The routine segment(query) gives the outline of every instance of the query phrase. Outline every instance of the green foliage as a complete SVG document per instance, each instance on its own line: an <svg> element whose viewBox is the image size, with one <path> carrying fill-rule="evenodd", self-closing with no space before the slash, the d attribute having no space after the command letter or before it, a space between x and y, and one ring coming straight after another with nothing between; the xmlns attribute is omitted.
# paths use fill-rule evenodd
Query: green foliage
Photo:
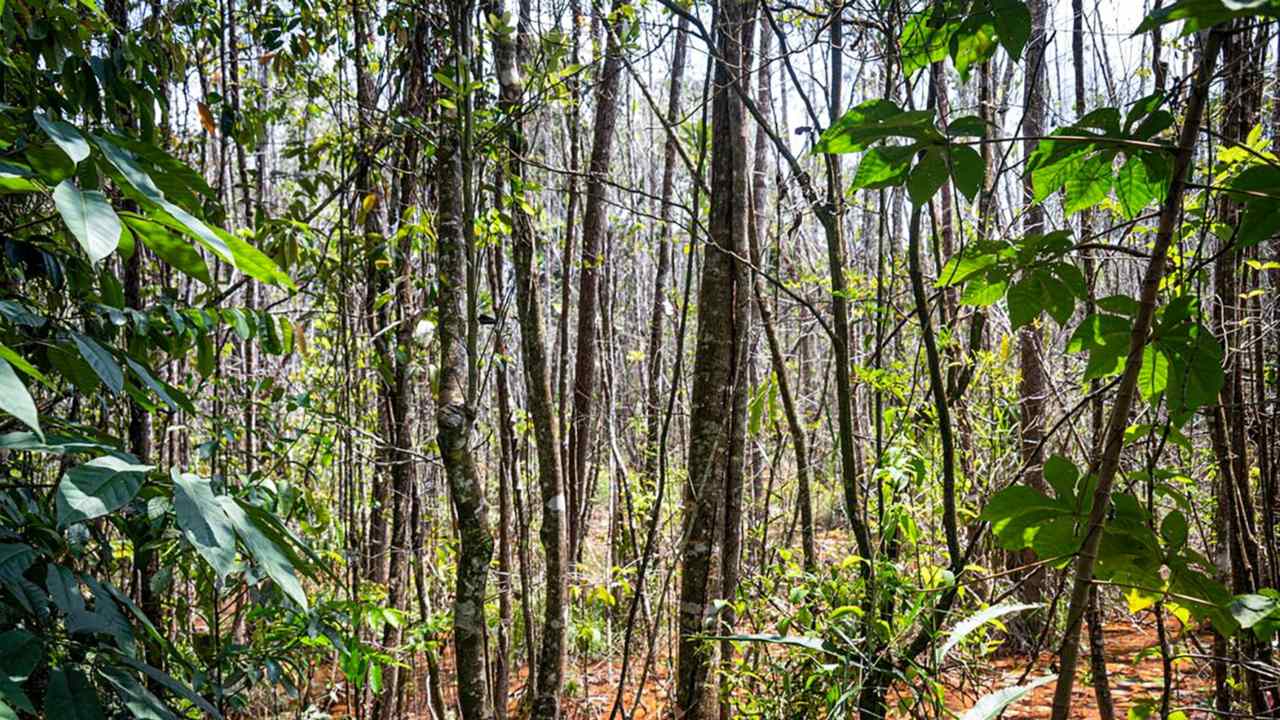
<svg viewBox="0 0 1280 720"><path fill-rule="evenodd" d="M1073 125L1060 128L1040 142L1028 161L1035 201L1040 202L1059 190L1063 191L1064 211L1069 215L1100 205L1114 190L1121 215L1127 219L1137 218L1151 203L1162 201L1167 191L1171 169L1172 146L1158 137L1173 124L1173 115L1162 107L1166 100L1159 94L1146 97L1134 103L1122 121L1120 111L1115 108L1102 108L1089 113Z"/></svg>
<svg viewBox="0 0 1280 720"><path fill-rule="evenodd" d="M1033 321L1046 311L1059 325L1066 325L1073 315L1077 301L1087 296L1084 276L1068 256L1074 248L1069 231L1056 231L1052 233L1029 235L1013 243L994 241L972 243L956 256L949 259L940 272L937 287L963 286L960 301L964 304L978 306L991 305L1007 295L1011 325L1016 329Z"/></svg>
<svg viewBox="0 0 1280 720"><path fill-rule="evenodd" d="M1136 35L1173 22L1184 21L1183 34L1190 34L1241 17L1280 17L1280 4L1274 0L1178 0L1172 4L1153 10L1144 20L1135 31Z"/></svg>
<svg viewBox="0 0 1280 720"><path fill-rule="evenodd" d="M1223 352L1218 340L1199 320L1197 304L1191 296L1180 296L1158 309L1156 326L1142 352L1142 364L1138 378L1138 392L1151 404L1165 403L1171 417L1179 427L1186 423L1198 408L1215 402L1224 381L1221 365ZM1132 317L1137 311L1136 303L1125 296L1100 299L1098 305L1104 311L1087 316L1070 338L1067 348L1068 352L1087 352L1089 356L1084 379L1102 378L1123 373L1130 351Z"/></svg>
<svg viewBox="0 0 1280 720"><path fill-rule="evenodd" d="M912 14L904 24L899 43L903 73L909 77L933 63L941 61L950 56L962 78L967 81L970 68L990 58L998 47L1003 47L1012 59L1018 60L1030 36L1031 18L1025 3L1020 0L947 0L943 2L931 2L920 12Z"/></svg>
<svg viewBox="0 0 1280 720"><path fill-rule="evenodd" d="M955 138L981 136L984 131L983 121L971 116L958 119L944 130L934 126L934 111L905 111L889 100L872 100L853 107L824 132L814 148L815 152L839 154L865 151L851 185L852 189L872 189L905 185L914 204L926 204L950 177L959 190L972 200L980 189L985 175L985 166L976 150ZM910 140L908 144L871 146L889 139Z"/></svg>
<svg viewBox="0 0 1280 720"><path fill-rule="evenodd" d="M1180 509L1169 510L1157 529L1153 517L1133 494L1125 492L1110 497L1111 508L1099 548L1095 578L1124 588L1131 608L1135 611L1163 598L1167 605L1193 617L1210 620L1218 631L1230 636L1241 627L1231 608L1234 600L1228 590L1213 577L1217 570L1210 560L1188 546L1189 532L1185 514ZM1045 463L1044 474L1054 493L1053 497L1024 485L1014 485L993 495L983 510L981 518L989 522L1001 547L1010 550L1031 549L1039 558L1065 565L1084 543L1097 478L1081 474L1068 459L1056 455Z"/></svg>
<svg viewBox="0 0 1280 720"><path fill-rule="evenodd" d="M109 578L141 574L153 594L165 593L177 566L189 566L194 602L185 593L172 600L176 622L185 627L215 627L226 582L235 582L279 627L305 615L309 602L298 577L315 573L319 563L268 507L269 494L244 482L209 481L174 467L159 468L132 455L123 431L132 410L160 418L179 411L198 422L191 397L237 337L278 355L293 350L294 330L265 312L225 307L213 268L221 261L250 280L289 290L295 286L270 255L218 227L224 216L215 192L155 132L155 108L166 110L157 48L138 31L117 31L95 4L35 3L0 9L0 28L6 37L4 99L0 120L0 187L4 201L4 293L0 300L0 405L7 432L18 422L32 431L0 433L8 473L0 497L0 663L0 717L20 712L58 718L221 716L211 700L264 676L261 666L288 654L297 641L259 646L256 659L237 654L228 636L170 642L138 603L140 589L120 590ZM127 292L123 272L145 247L159 263L203 282L208 294L186 295L150 288ZM202 556L215 570L187 561Z"/></svg>

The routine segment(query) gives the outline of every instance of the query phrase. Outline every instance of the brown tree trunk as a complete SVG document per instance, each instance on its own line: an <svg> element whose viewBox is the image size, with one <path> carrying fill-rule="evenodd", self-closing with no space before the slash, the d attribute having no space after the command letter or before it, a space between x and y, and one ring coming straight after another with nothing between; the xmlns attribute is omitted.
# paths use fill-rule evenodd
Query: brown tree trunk
<svg viewBox="0 0 1280 720"><path fill-rule="evenodd" d="M716 41L712 104L711 172L708 240L703 262L698 300L699 315L690 412L688 476L684 493L684 529L679 614L680 639L677 672L677 713L686 720L706 720L717 716L715 664L715 645L697 639L698 634L715 627L712 576L716 526L721 510L720 496L729 488L741 488L745 419L739 410L745 409L745 367L747 276L743 259L748 251L747 216L749 202L747 148L743 99L747 94L743 35L752 14L750 0L727 0L718 5L714 22Z"/></svg>
<svg viewBox="0 0 1280 720"><path fill-rule="evenodd" d="M1186 176L1191 166L1200 125L1222 37L1221 31L1212 29L1207 36L1189 98L1173 164L1170 186L1162 206L1149 262L1144 273L1139 296L1139 307L1131 334L1128 354L1107 425L1102 452L1091 468L1098 478L1084 540L1076 562L1063 640L1060 650L1060 671L1054 696L1052 720L1066 720L1070 715L1082 620L1087 608L1104 523L1111 504L1111 489L1119 469L1125 434L1134 400L1142 356L1154 317L1158 290L1165 271L1166 257L1170 247L1187 185Z"/></svg>
<svg viewBox="0 0 1280 720"><path fill-rule="evenodd" d="M1045 490L1042 443L1044 436L1047 380L1043 364L1043 332L1037 319L1019 329L1017 339L1019 370L1018 398L1019 416L1019 449L1022 468L1021 482L1038 490ZM1031 0L1027 3L1031 18L1031 32L1024 56L1025 73L1024 104L1025 108L1021 134L1027 138L1024 142L1024 155L1028 158L1038 145L1038 137L1045 134L1046 42L1046 0ZM1009 624L1011 644L1021 649L1029 649L1043 628L1043 617L1037 613L1015 615ZM1045 231L1044 210L1034 199L1030 173L1025 173L1023 179L1023 232L1028 235ZM1036 567L1022 576L1019 594L1024 603L1038 603L1043 596L1046 579L1044 568ZM1008 557L1011 568L1032 563L1036 557L1029 549Z"/></svg>
<svg viewBox="0 0 1280 720"><path fill-rule="evenodd" d="M587 463L593 448L595 397L598 380L598 341L597 336L600 272L604 259L602 251L607 230L606 190L617 116L617 93L622 69L621 48L619 42L622 12L628 0L613 0L609 21L615 26L607 35L604 62L596 89L596 102L591 155L588 166L579 285L577 332L577 351L574 370L573 417L568 440L567 488L569 517L569 560L577 563L586 528L580 526L592 489L594 474L587 471Z"/></svg>
<svg viewBox="0 0 1280 720"><path fill-rule="evenodd" d="M813 572L817 569L815 538L811 491L810 462L807 436L788 377L784 352L774 325L772 314L762 290L759 275L752 273L752 291L758 316L766 338L772 369L777 382L784 413L795 456L797 484L797 501L802 544L803 564L806 571ZM751 214L749 227L750 257L753 267L761 267L763 242L767 225L765 212L768 141L763 125L757 125L754 147ZM759 36L756 65L757 79L757 105L762 114L769 116L772 100L768 59L773 33L767 22L759 22ZM762 498L763 505L767 513L768 499ZM767 537L761 540L767 545Z"/></svg>
<svg viewBox="0 0 1280 720"><path fill-rule="evenodd" d="M540 535L546 558L546 580L543 638L536 665L533 711L533 718L558 718L565 673L567 609L566 599L567 577L566 503L562 484L559 429L555 416L544 340L540 295L535 267L535 233L530 214L519 210L512 213L516 304L521 332L521 344L528 408L536 440L543 517ZM504 112L514 117L520 113L524 90L510 33L495 33L495 59L501 86L501 106ZM523 160L526 150L523 122L513 120L506 136L508 171L513 194L525 194ZM500 0L488 2L489 14L498 18L504 17Z"/></svg>
<svg viewBox="0 0 1280 720"><path fill-rule="evenodd" d="M1115 712L1106 663L1104 620L1099 601L1099 589L1095 586L1090 592L1086 614L1090 651L1090 669L1100 720L1113 720ZM1073 17L1072 50L1074 69L1075 111L1077 118L1083 117L1086 110L1083 10L1083 0L1072 0ZM1095 307L1095 267L1092 250L1084 249L1081 253L1087 285L1086 314L1093 314ZM1102 400L1098 398L1090 403L1090 452L1095 452L1102 437ZM1091 213L1087 210L1080 215L1080 239L1086 242L1091 230ZM1100 384L1094 379L1089 385L1090 393L1096 392Z"/></svg>
<svg viewBox="0 0 1280 720"><path fill-rule="evenodd" d="M411 391L409 373L413 352L414 302L412 256L413 233L402 231L395 249L395 261L399 263L399 273L392 280L396 309L400 314L395 332L389 334L394 339L395 352L385 361L391 363L391 382L381 384L383 400L388 410L383 416L390 423L383 431L392 447L387 457L391 460L389 498L391 506L390 555L387 571L387 607L400 610L406 607L411 535L409 531L410 498L415 480L414 459L410 451L414 443L410 410ZM418 15L409 38L403 113L408 117L424 117L427 111L426 91L428 38L429 25L425 16ZM401 168L395 217L400 221L418 202L418 164L420 156L419 134L411 132L405 135L401 152ZM386 669L384 690L375 700L371 715L374 720L399 716L397 704L402 688L401 668L394 663ZM384 648L394 651L401 643L401 628L388 623L384 628L382 642Z"/></svg>
<svg viewBox="0 0 1280 720"><path fill-rule="evenodd" d="M475 411L467 404L468 386L467 303L475 302L466 289L468 251L462 225L471 222L464 209L462 194L461 127L456 111L447 111L436 151L438 214L436 246L437 282L437 320L440 348L436 414L438 443L458 521L459 542L453 617L459 707L464 720L487 720L493 716L486 673L486 643L485 604L489 565L493 552L493 538L489 526L484 483L477 469L469 442ZM469 9L454 6L451 21L455 49L463 46L469 27ZM466 72L457 61L450 70L460 76Z"/></svg>
<svg viewBox="0 0 1280 720"><path fill-rule="evenodd" d="M646 428L645 477L656 478L661 428L661 407L662 343L664 319L667 305L666 292L671 263L672 223L672 198L677 147L675 135L668 134L664 143L659 215L661 226L658 232L656 268L649 325L648 358L646 398ZM688 20L682 17L677 25L667 111L667 122L672 128L679 124L681 85L688 54Z"/></svg>

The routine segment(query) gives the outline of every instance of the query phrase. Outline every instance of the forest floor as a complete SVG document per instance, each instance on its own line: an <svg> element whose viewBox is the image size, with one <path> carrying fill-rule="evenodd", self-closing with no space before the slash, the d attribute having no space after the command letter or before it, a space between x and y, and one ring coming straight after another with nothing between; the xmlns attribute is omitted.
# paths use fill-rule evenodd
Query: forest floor
<svg viewBox="0 0 1280 720"><path fill-rule="evenodd" d="M1161 668L1156 631L1150 623L1119 621L1106 624L1105 634L1110 686L1118 719L1130 717L1129 710L1158 702L1161 690ZM947 706L959 717L982 696L997 689L1019 684L1030 660L1026 655L1010 655L991 659L962 673L949 673L945 679ZM616 661L600 660L572 666L567 676L576 691L564 701L567 720L607 720L615 698L620 667ZM1170 710L1182 710L1190 720L1209 716L1192 709L1205 703L1212 691L1212 679L1206 666L1175 662ZM671 686L664 663L657 663L641 691L640 703L635 703L637 687L628 687L625 694L626 707L634 709L634 720L662 720L670 716ZM1035 690L1031 695L1009 707L1002 717L1006 720L1042 720L1050 717L1054 685L1050 683ZM1082 720L1099 717L1095 695L1086 670L1082 669L1075 687L1072 718ZM511 694L510 718L521 718L520 703L526 693L524 668L512 679ZM1033 679L1051 671L1055 656L1043 652L1027 678ZM918 717L909 711L894 713L894 718ZM454 702L452 688L445 687L446 702ZM1211 642L1207 635L1200 638L1203 643Z"/></svg>
<svg viewBox="0 0 1280 720"><path fill-rule="evenodd" d="M1117 718L1129 717L1129 710L1147 703L1157 703L1161 692L1161 664L1155 627L1120 620L1104 627L1110 683ZM1024 654L992 659L981 672L969 672L963 678L953 675L946 678L948 708L962 716L983 694L1019 683L1030 659ZM586 676L590 682L586 696L569 699L566 716L571 720L598 720L608 718L614 697L619 668L613 663L602 661L588 665ZM1191 720L1200 716L1191 708L1203 704L1212 691L1212 679L1207 668L1175 663L1170 710L1183 710ZM658 720L669 717L667 675L661 671L647 682L633 718L637 720ZM1050 717L1054 683L1039 688L1004 712L1004 720L1040 720ZM1099 718L1095 694L1087 673L1082 671L1075 686L1072 719ZM1043 653L1028 679L1033 679L1048 672L1054 660L1053 654ZM628 708L634 702L635 688L627 688ZM580 680L584 676L579 672L570 674ZM910 712L895 717L914 717Z"/></svg>

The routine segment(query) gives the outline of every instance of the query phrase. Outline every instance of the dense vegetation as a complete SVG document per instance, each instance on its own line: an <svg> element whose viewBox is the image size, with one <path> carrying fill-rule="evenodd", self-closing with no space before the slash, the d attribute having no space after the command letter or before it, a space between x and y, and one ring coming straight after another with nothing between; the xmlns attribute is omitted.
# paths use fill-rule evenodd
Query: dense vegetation
<svg viewBox="0 0 1280 720"><path fill-rule="evenodd" d="M994 718L1044 685L1056 720L1085 703L1102 718L1280 715L1280 540L1280 1L1156 0L1152 9L1106 0L597 0L292 0L0 0L0 701L0 718L415 717L924 717ZM1160 681L1138 696L1112 697L1106 624L1123 620L1152 630ZM1015 657L1017 682L997 682L986 665Z"/></svg>

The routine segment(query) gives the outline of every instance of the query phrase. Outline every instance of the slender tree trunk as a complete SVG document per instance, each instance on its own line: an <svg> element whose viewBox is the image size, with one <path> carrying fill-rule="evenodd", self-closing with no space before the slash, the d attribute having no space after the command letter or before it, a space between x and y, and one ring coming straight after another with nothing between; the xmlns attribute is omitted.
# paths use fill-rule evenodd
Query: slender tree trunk
<svg viewBox="0 0 1280 720"><path fill-rule="evenodd" d="M587 464L592 451L595 422L595 397L598 380L598 344L597 333L600 275L604 257L602 250L607 230L606 184L612 159L613 136L617 118L617 94L621 76L623 48L619 46L620 26L627 0L613 0L609 21L614 29L607 34L604 64L596 88L596 103L591 154L588 167L579 284L577 333L577 351L574 370L573 417L568 440L569 559L572 563L578 561L582 541L586 531L581 521L592 490Z"/></svg>
<svg viewBox="0 0 1280 720"><path fill-rule="evenodd" d="M1100 720L1113 720L1115 711L1106 664L1104 617L1100 607L1098 587L1093 587L1090 592L1086 616L1090 650L1090 669ZM1073 17L1072 50L1074 69L1075 111L1077 118L1083 117L1086 111L1085 67L1084 52L1083 0L1072 0ZM1081 250L1087 286L1086 315L1095 311L1095 263L1090 249ZM1095 452L1102 437L1102 400L1098 398L1090 403L1090 452ZM1091 228L1091 213L1087 210L1080 214L1080 237L1082 241L1089 239ZM1100 385L1094 380L1089 383L1090 393L1095 393Z"/></svg>
<svg viewBox="0 0 1280 720"><path fill-rule="evenodd" d="M667 306L667 277L670 271L673 230L672 217L672 199L677 148L675 135L668 134L664 143L660 206L659 210L661 226L657 234L658 238L656 268L649 325L648 361L646 397L646 434L645 477L652 478L657 475L659 437L661 430L661 392L663 324ZM688 20L682 17L677 25L667 111L667 122L672 128L679 124L681 85L688 54Z"/></svg>
<svg viewBox="0 0 1280 720"><path fill-rule="evenodd" d="M804 567L809 572L817 571L817 563L811 491L810 457L807 436L788 377L783 347L777 335L771 311L766 301L758 274L752 273L752 290L760 323L765 333L772 368L778 387L796 461L797 497ZM767 228L766 211L768 138L762 125L757 124L752 175L752 201L749 234L751 261L756 268L761 267L763 254L761 249ZM757 104L762 114L769 116L772 99L768 59L773 33L767 22L760 22L757 56ZM768 499L763 498L764 509L767 513Z"/></svg>
<svg viewBox="0 0 1280 720"><path fill-rule="evenodd" d="M537 663L533 705L533 718L550 719L559 717L566 658L565 636L567 621L567 574L566 503L562 484L559 427L555 419L544 339L540 295L535 267L535 233L530 214L518 209L512 213L516 304L521 332L521 343L528 408L536 440L543 517L540 535L546 558L546 582L543 637ZM522 111L524 89L510 33L495 33L495 57L501 88L501 104L504 112L514 117ZM522 121L510 123L506 140L508 169L512 193L518 196L525 194L523 160L527 148ZM493 17L503 18L502 2L490 2L486 6Z"/></svg>
<svg viewBox="0 0 1280 720"><path fill-rule="evenodd" d="M391 382L384 385L383 400L388 410L384 416L390 423L384 430L391 445L389 502L391 506L390 555L387 571L387 607L403 610L407 600L410 533L407 520L415 474L414 459L410 451L414 443L412 434L410 368L414 342L412 332L415 322L412 256L413 233L401 231L395 249L394 264L398 263L399 272L392 280L396 309L400 314L395 331L387 334L394 340L395 351L387 361L391 363ZM428 20L419 14L409 37L404 114L410 117L423 117L427 111L425 82L427 77ZM404 170L400 173L395 220L402 223L418 202L418 168L420 145L418 133L405 134L400 161ZM397 702L402 688L400 666L392 665L387 668L383 692L375 700L371 718L397 717ZM387 623L383 633L383 648L396 649L401 642L401 628Z"/></svg>
<svg viewBox="0 0 1280 720"><path fill-rule="evenodd" d="M1019 369L1020 373L1018 392L1020 453L1023 468L1022 483L1038 490L1046 489L1043 471L1044 456L1042 446L1044 434L1047 380L1043 362L1043 332L1036 320L1018 330ZM1029 0L1028 7L1031 17L1031 33L1024 59L1026 78L1024 93L1025 113L1021 133L1029 139L1024 142L1024 154L1029 157L1038 144L1037 138L1045 133L1046 99L1046 0ZM1024 202L1023 215L1023 230L1026 235L1044 233L1045 227L1044 210L1034 199L1030 173L1025 173L1023 183ZM1019 617L1012 626L1019 645L1030 646L1041 629L1040 615L1030 614ZM1037 568L1028 573L1021 589L1022 599L1027 602L1039 602L1044 594L1045 574L1043 569ZM1016 556L1015 562L1029 563L1035 556L1026 551Z"/></svg>
<svg viewBox="0 0 1280 720"><path fill-rule="evenodd" d="M436 148L438 216L436 244L437 283L437 322L440 347L436 413L438 442L458 522L459 541L453 621L459 705L464 720L487 720L493 716L486 673L486 639L485 604L489 565L493 552L493 538L489 526L484 483L477 470L470 444L470 433L475 411L467 404L468 382L467 304L475 301L466 291L468 251L462 224L472 222L464 210L460 118L450 110ZM455 52L464 45L463 38L469 30L469 9L455 6L451 20ZM465 60L459 52L452 71L461 76L465 73L461 65Z"/></svg>
<svg viewBox="0 0 1280 720"><path fill-rule="evenodd" d="M717 716L715 645L700 640L695 636L715 627L712 577L716 527L725 488L741 488L745 420L738 411L745 408L745 360L747 287L745 265L740 261L747 253L748 174L746 133L743 100L746 95L743 33L752 14L750 0L726 0L718 5L714 22L717 54L713 72L710 205L708 242L703 261L698 302L699 312L690 414L688 476L684 493L684 533L679 613L680 638L677 671L677 713L686 720L707 720Z"/></svg>
<svg viewBox="0 0 1280 720"><path fill-rule="evenodd" d="M132 561L132 578L140 608L147 618L158 627L164 627L163 604L151 585L151 579L157 575L160 569L158 552L150 547L149 541L154 533L140 527L144 535L137 538ZM127 400L127 430L128 450L143 464L152 461L151 415L144 406L130 396ZM123 291L125 307L143 311L142 290L145 280L144 262L147 250L141 242L136 242L132 254L125 261ZM113 24L123 32L128 26L129 0L110 0L104 5ZM163 648L148 639L145 648L147 661L156 668L163 668ZM154 692L159 692L159 684L148 676L147 687ZM136 210L135 203L125 200L123 209ZM111 43L118 48L118 35L113 35Z"/></svg>
<svg viewBox="0 0 1280 720"><path fill-rule="evenodd" d="M1110 507L1112 486L1120 464L1125 434L1136 391L1141 359L1154 318L1157 296L1187 185L1186 175L1192 163L1197 138L1222 37L1222 30L1211 30L1207 35L1191 90L1172 168L1170 187L1162 204L1150 261L1145 269L1139 295L1139 307L1131 334L1128 354L1107 425L1102 452L1091 468L1098 478L1083 543L1076 562L1063 640L1060 651L1060 671L1054 696L1052 720L1066 720L1070 715L1082 620L1086 610L1104 524Z"/></svg>

